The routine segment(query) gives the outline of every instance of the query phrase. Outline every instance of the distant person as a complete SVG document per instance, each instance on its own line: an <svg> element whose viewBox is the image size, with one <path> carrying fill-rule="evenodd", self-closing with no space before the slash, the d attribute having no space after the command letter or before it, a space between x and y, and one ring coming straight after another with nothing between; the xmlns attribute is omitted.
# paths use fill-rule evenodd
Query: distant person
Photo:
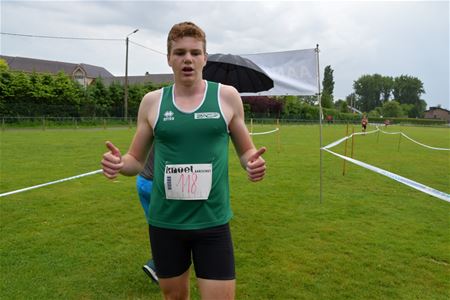
<svg viewBox="0 0 450 300"><path fill-rule="evenodd" d="M329 124L333 123L333 116L331 115L327 115L326 119L328 124Z"/></svg>
<svg viewBox="0 0 450 300"><path fill-rule="evenodd" d="M363 117L361 121L362 127L362 131L365 132L366 132L368 121L367 117L364 114Z"/></svg>
<svg viewBox="0 0 450 300"><path fill-rule="evenodd" d="M390 125L390 120L386 119L384 122L385 127L389 127L387 126Z"/></svg>
<svg viewBox="0 0 450 300"><path fill-rule="evenodd" d="M147 225L149 221L149 209L151 197L151 193L153 185L153 179L154 157L154 151L153 146L149 152L148 156L145 163L143 171L138 174L136 178L136 185L140 202L145 214ZM144 272L154 281L158 284L158 279L153 259L149 259L147 263L143 267Z"/></svg>
<svg viewBox="0 0 450 300"><path fill-rule="evenodd" d="M167 38L167 61L173 72L175 84L146 94L140 104L136 132L127 153L122 156L120 150L109 141L105 144L109 150L102 158L103 174L111 180L119 175L133 176L141 172L152 143L155 148L153 185L149 213L149 228L152 252L161 289L166 299L190 299L190 269L193 262L201 299L235 299L235 265L234 252L229 223L233 215L231 209L228 170L228 146L231 139L241 164L250 181L256 182L264 179L266 166L262 155L267 148L255 149L244 121L244 111L241 97L234 87L203 80L203 69L207 61L205 32L192 22L184 22L172 26Z"/></svg>

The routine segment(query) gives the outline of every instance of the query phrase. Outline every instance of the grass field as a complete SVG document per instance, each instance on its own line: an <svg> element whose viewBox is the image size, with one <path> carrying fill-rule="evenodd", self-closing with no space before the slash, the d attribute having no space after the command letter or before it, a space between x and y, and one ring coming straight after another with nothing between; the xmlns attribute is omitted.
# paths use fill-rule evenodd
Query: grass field
<svg viewBox="0 0 450 300"><path fill-rule="evenodd" d="M279 141L276 134L254 136L256 146L267 145L268 151L264 156L268 164L267 177L263 182L252 184L240 168L234 150L230 146L230 178L232 205L235 216L231 223L235 248L237 279L237 299L450 299L450 204L412 189L390 179L354 165L346 164L346 175L342 176L343 160L323 152L323 202L319 197L319 127L315 125L281 127ZM161 299L158 286L151 283L140 268L150 255L147 228L135 190L134 178L121 177L115 181L108 181L101 174L86 177L0 198L0 299ZM134 130L124 129L5 130L0 133L0 193L72 176L99 169L100 156L105 150L104 141L110 139L125 152ZM399 136L370 134L355 137L353 157L450 194L450 152L425 149L403 138L399 145ZM393 127L389 131L401 131L422 143L437 147L450 148L450 128ZM344 137L346 128L342 125L324 125L323 130L323 145ZM270 130L275 126L255 124L254 132ZM193 299L199 299L194 278L192 280ZM345 146L341 144L331 150L342 154Z"/></svg>

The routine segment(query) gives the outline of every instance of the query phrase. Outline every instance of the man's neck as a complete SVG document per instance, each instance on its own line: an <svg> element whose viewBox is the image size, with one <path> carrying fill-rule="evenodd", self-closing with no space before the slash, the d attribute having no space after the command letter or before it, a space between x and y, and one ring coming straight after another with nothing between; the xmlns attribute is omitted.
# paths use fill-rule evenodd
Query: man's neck
<svg viewBox="0 0 450 300"><path fill-rule="evenodd" d="M175 83L174 88L174 92L175 102L180 108L184 110L189 111L195 108L200 104L203 99L206 87L206 81L200 80L195 82L191 85L187 85L180 83Z"/></svg>
<svg viewBox="0 0 450 300"><path fill-rule="evenodd" d="M206 86L206 82L202 79L196 81L191 84L188 84L180 82L176 82L174 86L176 96L184 97L188 97L193 96L200 93L201 95L204 91Z"/></svg>

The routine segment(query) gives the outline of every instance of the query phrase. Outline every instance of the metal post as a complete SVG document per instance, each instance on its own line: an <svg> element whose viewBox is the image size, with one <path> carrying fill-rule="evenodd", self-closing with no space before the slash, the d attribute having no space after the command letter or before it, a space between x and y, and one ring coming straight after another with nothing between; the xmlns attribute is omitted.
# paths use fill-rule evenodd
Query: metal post
<svg viewBox="0 0 450 300"><path fill-rule="evenodd" d="M126 54L125 69L125 73L124 92L124 120L127 121L128 111L128 52L129 38L127 35L126 40Z"/></svg>
<svg viewBox="0 0 450 300"><path fill-rule="evenodd" d="M320 145L319 149L320 153L320 203L322 203L323 185L323 152L322 148L323 144L322 133L322 118L323 114L322 109L320 95L321 97L320 80L320 74L319 53L319 46L317 43L315 48L317 60L317 77L318 91L317 96L319 107L319 121L320 127L319 125Z"/></svg>
<svg viewBox="0 0 450 300"><path fill-rule="evenodd" d="M127 121L128 115L128 56L129 40L129 36L137 32L140 29L135 29L134 31L126 36L126 52L125 71L124 91L124 120Z"/></svg>

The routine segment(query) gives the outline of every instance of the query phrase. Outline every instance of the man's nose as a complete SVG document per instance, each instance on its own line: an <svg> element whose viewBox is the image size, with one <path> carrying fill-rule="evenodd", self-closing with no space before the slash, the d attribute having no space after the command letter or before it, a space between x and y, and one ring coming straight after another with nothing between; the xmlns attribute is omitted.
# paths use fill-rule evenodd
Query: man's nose
<svg viewBox="0 0 450 300"><path fill-rule="evenodd" d="M183 61L185 63L191 63L192 61L192 55L188 53L188 54L185 55Z"/></svg>

